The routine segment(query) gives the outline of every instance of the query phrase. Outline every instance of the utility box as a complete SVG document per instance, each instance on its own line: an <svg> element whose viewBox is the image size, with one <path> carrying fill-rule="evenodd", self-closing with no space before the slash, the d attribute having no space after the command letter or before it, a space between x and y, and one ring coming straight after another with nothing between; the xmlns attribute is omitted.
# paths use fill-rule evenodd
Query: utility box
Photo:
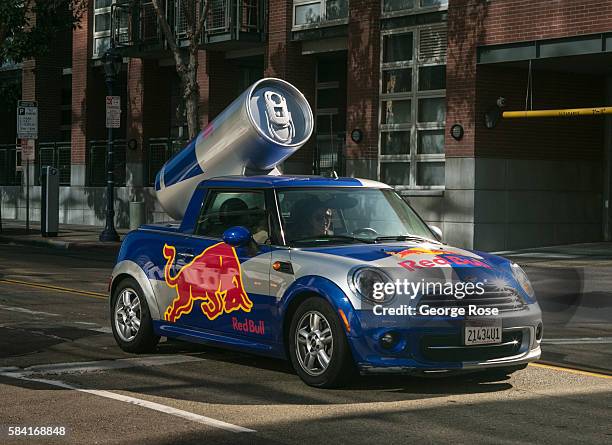
<svg viewBox="0 0 612 445"><path fill-rule="evenodd" d="M41 173L41 232L43 237L54 237L58 235L59 221L59 170L51 166L43 166Z"/></svg>
<svg viewBox="0 0 612 445"><path fill-rule="evenodd" d="M145 223L145 203L141 201L133 201L129 203L129 226L130 230L136 230L140 226Z"/></svg>

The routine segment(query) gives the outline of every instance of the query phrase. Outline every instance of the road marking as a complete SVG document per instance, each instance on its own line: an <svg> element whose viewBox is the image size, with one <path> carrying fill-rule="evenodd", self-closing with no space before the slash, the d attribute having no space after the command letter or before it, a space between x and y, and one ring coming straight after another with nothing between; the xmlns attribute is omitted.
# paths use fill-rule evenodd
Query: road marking
<svg viewBox="0 0 612 445"><path fill-rule="evenodd" d="M58 291L72 294L76 294L100 299L108 299L107 295L102 293L87 291L78 289L68 288L53 285L45 284L33 283L24 281L9 279L0 279L0 283L14 284L39 288Z"/></svg>
<svg viewBox="0 0 612 445"><path fill-rule="evenodd" d="M109 370L123 369L135 367L142 367L163 366L189 362L198 362L203 359L186 355L169 355L167 356L160 356L140 357L110 360L105 360L85 362L59 363L32 366L11 372L14 374L18 374L22 376L41 375L53 375L95 372Z"/></svg>
<svg viewBox="0 0 612 445"><path fill-rule="evenodd" d="M86 330L92 331L109 334L112 334L112 328L108 327L103 327L99 326L94 323L86 322L73 322L76 324L83 325Z"/></svg>
<svg viewBox="0 0 612 445"><path fill-rule="evenodd" d="M542 343L555 345L588 344L612 344L612 337L581 337L579 338L549 338L551 339L544 338Z"/></svg>
<svg viewBox="0 0 612 445"><path fill-rule="evenodd" d="M540 363L530 363L529 366L547 369L562 371L569 373L588 376L593 377L608 379L612 379L612 375L608 375L600 373L594 372L584 371L577 369L557 366Z"/></svg>
<svg viewBox="0 0 612 445"><path fill-rule="evenodd" d="M61 381L26 377L18 373L8 372L0 374L1 375L26 381L36 382L94 395L127 403L146 408L171 415L205 425L214 427L235 433L252 433L257 431L232 424L169 406L154 402L105 390L96 390L81 388L71 385Z"/></svg>
<svg viewBox="0 0 612 445"><path fill-rule="evenodd" d="M8 311L23 313L34 315L58 316L60 316L60 314L51 313L47 312L30 310L25 308L17 307L10 306L0 305L0 309Z"/></svg>

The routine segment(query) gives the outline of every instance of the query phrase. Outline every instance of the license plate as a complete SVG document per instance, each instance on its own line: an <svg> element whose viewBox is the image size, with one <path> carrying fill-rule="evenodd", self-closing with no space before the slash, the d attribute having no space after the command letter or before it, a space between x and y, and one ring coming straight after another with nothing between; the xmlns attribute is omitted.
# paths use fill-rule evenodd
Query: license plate
<svg viewBox="0 0 612 445"><path fill-rule="evenodd" d="M502 342L502 325L501 320L471 320L465 322L464 329L464 345L472 345L497 344Z"/></svg>

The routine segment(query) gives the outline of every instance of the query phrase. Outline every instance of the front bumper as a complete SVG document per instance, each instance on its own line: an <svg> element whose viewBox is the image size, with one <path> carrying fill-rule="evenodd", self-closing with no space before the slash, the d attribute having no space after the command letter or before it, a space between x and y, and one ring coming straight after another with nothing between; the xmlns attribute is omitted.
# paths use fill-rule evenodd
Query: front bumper
<svg viewBox="0 0 612 445"><path fill-rule="evenodd" d="M540 358L541 353L540 342L536 338L536 329L541 323L541 312L537 304L533 304L520 311L503 313L498 316L502 319L502 343L493 345L463 346L463 330L465 319L461 318L421 317L399 318L374 316L371 312L360 311L358 315L359 321L358 329L352 330L348 337L355 361L361 373L391 373L414 374L468 372L481 369L500 367L519 367ZM392 348L386 349L382 347L380 339L384 334L391 332L398 340Z"/></svg>

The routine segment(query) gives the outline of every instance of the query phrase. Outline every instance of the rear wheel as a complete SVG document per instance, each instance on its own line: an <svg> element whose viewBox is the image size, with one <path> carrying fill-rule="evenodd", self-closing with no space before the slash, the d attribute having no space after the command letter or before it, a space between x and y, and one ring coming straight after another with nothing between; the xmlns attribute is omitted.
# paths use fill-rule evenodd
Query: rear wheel
<svg viewBox="0 0 612 445"><path fill-rule="evenodd" d="M289 337L289 351L292 364L297 373L304 382L311 386L328 388L342 386L354 375L354 364L346 336L338 317L327 302L321 298L315 297L306 300L298 307L291 321Z"/></svg>
<svg viewBox="0 0 612 445"><path fill-rule="evenodd" d="M160 337L155 335L149 309L145 298L141 288L135 280L129 278L121 281L116 287L113 293L111 303L111 322L113 334L117 343L123 351L134 353L140 353L149 352L153 350L159 341Z"/></svg>

